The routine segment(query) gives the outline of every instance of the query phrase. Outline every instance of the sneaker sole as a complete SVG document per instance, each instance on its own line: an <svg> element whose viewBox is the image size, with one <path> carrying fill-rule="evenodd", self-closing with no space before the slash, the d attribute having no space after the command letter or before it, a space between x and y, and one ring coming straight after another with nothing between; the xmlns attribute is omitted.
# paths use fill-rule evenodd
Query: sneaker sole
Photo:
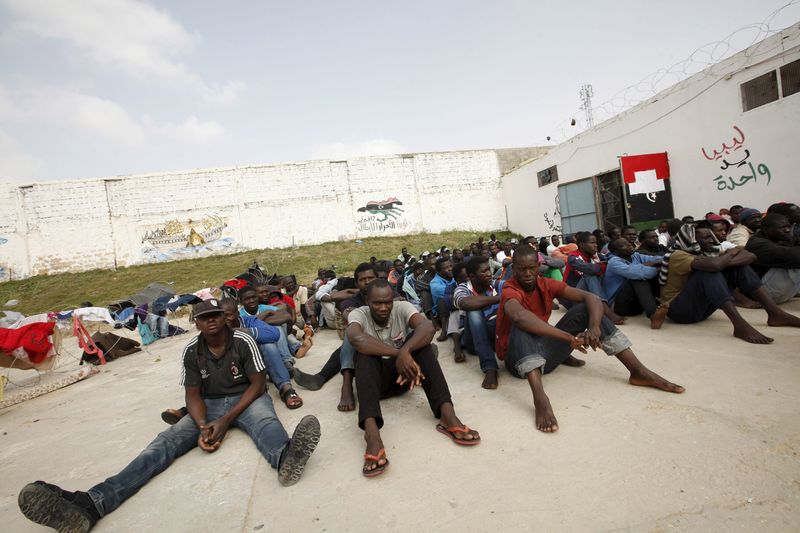
<svg viewBox="0 0 800 533"><path fill-rule="evenodd" d="M35 523L55 529L62 533L87 533L91 528L93 524L80 507L69 502L41 485L29 484L23 488L18 497L18 505L24 516Z"/></svg>
<svg viewBox="0 0 800 533"><path fill-rule="evenodd" d="M170 425L174 425L178 423L182 417L179 417L173 413L164 410L161 414L162 421Z"/></svg>
<svg viewBox="0 0 800 533"><path fill-rule="evenodd" d="M312 415L307 415L300 421L295 429L291 440L282 464L279 468L278 474L279 482L284 486L291 486L298 482L303 473L307 461L319 443L321 432L319 421Z"/></svg>

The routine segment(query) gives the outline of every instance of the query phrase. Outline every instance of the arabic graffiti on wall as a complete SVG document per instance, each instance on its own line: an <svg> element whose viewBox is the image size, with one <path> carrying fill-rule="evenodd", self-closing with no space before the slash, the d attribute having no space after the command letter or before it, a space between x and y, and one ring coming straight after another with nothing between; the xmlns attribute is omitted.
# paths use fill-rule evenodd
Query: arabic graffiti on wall
<svg viewBox="0 0 800 533"><path fill-rule="evenodd" d="M365 213L357 217L356 224L357 231L375 231L382 232L406 229L409 225L403 214L404 210L398 206L403 205L403 202L394 197L389 197L382 201L370 201L364 206L357 209L357 213Z"/></svg>
<svg viewBox="0 0 800 533"><path fill-rule="evenodd" d="M562 226L556 223L556 219L560 220L560 212L559 197L557 193L554 200L555 206L552 217L546 212L544 214L544 220L548 227L550 232L555 232L560 234L562 230Z"/></svg>
<svg viewBox="0 0 800 533"><path fill-rule="evenodd" d="M766 177L766 186L771 183L771 173L767 165L763 163L757 163L750 161L751 154L749 149L744 146L746 138L744 133L738 126L733 125L734 134L730 142L723 142L719 149L715 148L708 150L704 147L701 148L701 153L706 160L720 163L720 169L726 172L713 179L718 191L734 190L751 182L757 183L759 176Z"/></svg>

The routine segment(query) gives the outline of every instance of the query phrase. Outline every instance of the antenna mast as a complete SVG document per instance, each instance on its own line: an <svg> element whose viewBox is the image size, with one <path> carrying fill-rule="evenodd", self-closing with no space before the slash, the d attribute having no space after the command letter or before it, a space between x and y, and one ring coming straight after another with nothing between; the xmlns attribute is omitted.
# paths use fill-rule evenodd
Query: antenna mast
<svg viewBox="0 0 800 533"><path fill-rule="evenodd" d="M588 129L594 127L594 123L591 100L593 94L593 89L591 84L586 84L581 87L579 94L582 104L581 109L585 111L587 125Z"/></svg>

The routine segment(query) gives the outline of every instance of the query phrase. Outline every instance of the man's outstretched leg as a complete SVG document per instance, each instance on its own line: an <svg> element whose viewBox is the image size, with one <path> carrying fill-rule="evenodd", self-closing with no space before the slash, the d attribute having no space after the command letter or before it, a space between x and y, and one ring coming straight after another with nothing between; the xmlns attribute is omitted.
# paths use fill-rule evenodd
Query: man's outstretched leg
<svg viewBox="0 0 800 533"><path fill-rule="evenodd" d="M380 474L385 470L389 463L385 453L385 449L380 436L380 430L374 417L370 417L364 420L364 436L366 443L366 451L364 457L365 460L362 473L366 477L373 477Z"/></svg>
<svg viewBox="0 0 800 533"><path fill-rule="evenodd" d="M353 385L355 374L354 367L355 369L355 351L346 334L340 351L340 361L342 380L342 385L340 399L337 409L343 412L349 412L355 410L356 402Z"/></svg>
<svg viewBox="0 0 800 533"><path fill-rule="evenodd" d="M362 473L365 477L373 477L384 472L389 463L379 431L383 424L383 420L380 405L380 400L383 395L391 386L392 377L397 375L393 370L394 360L385 361L378 357L369 356L356 353L355 360L355 374L358 393L359 427L363 430L366 443Z"/></svg>
<svg viewBox="0 0 800 533"><path fill-rule="evenodd" d="M466 312L465 323L465 338L467 347L478 355L481 369L485 375L482 384L483 388L492 390L498 388L498 367L494 349L496 323L495 319L488 320L481 309Z"/></svg>
<svg viewBox="0 0 800 533"><path fill-rule="evenodd" d="M541 368L537 368L527 373L526 378L532 391L535 410L535 421L537 429L543 432L554 432L558 430L558 424L548 397L543 389Z"/></svg>
<svg viewBox="0 0 800 533"><path fill-rule="evenodd" d="M554 340L548 344L548 339L535 336L516 327L512 326L505 362L506 367L512 376L527 379L532 392L535 411L535 425L541 432L554 432L558 430L558 424L548 397L545 393L542 381L543 372L550 372L569 357L572 349L568 343L559 342ZM584 305L576 305L571 308L557 327L564 328L572 323L581 321L586 314Z"/></svg>
<svg viewBox="0 0 800 533"><path fill-rule="evenodd" d="M277 470L280 484L290 486L298 482L304 470L306 463L318 444L321 433L319 421L312 415L305 416L297 425L290 440L282 424L277 417L272 401L268 395L263 395L254 401L237 418L234 424L249 435L262 455L272 467Z"/></svg>
<svg viewBox="0 0 800 533"><path fill-rule="evenodd" d="M729 319L733 327L733 335L747 342L755 344L768 344L775 340L762 334L751 325L741 316L736 308L732 294L733 288L742 285L757 292L761 282L753 272L752 278L738 271L744 268L751 270L747 267L741 267L736 269L728 269L724 272L715 272L697 271L693 272L679 294L670 302L667 315L672 320L677 323L695 323L705 320L717 309L721 309Z"/></svg>
<svg viewBox="0 0 800 533"><path fill-rule="evenodd" d="M419 365L421 373L426 377L422 382L422 387L429 402L430 407L435 417L439 418L437 430L451 438L456 444L465 445L479 444L480 436L478 432L464 425L456 415L447 383L432 345L429 345L412 353L413 360Z"/></svg>
<svg viewBox="0 0 800 533"><path fill-rule="evenodd" d="M294 378L296 383L300 386L309 390L320 390L322 386L339 373L341 369L340 356L340 348L334 351L318 373L314 374L308 374L296 368L294 370Z"/></svg>
<svg viewBox="0 0 800 533"><path fill-rule="evenodd" d="M633 385L651 387L674 393L683 393L685 388L670 382L646 367L635 355L631 348L631 342L611 321L604 317L601 322L601 347L607 354L616 356L630 372L629 383Z"/></svg>
<svg viewBox="0 0 800 533"><path fill-rule="evenodd" d="M129 464L118 474L94 486L86 492L70 492L53 485L40 481L26 485L19 494L18 503L23 514L32 521L61 531L88 532L100 518L112 512L150 480L164 470L177 458L197 446L200 432L191 417L185 417L173 426L162 432ZM216 413L209 409L209 418Z"/></svg>
<svg viewBox="0 0 800 533"><path fill-rule="evenodd" d="M629 383L638 386L652 387L669 392L678 393L686 391L682 386L672 383L649 369L642 363L638 359L630 348L629 347L615 355L630 372Z"/></svg>

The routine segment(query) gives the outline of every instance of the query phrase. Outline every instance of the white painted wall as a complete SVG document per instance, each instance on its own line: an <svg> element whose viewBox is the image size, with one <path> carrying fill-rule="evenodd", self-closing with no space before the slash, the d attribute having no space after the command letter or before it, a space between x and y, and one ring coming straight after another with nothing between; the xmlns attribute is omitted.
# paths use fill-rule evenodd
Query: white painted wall
<svg viewBox="0 0 800 533"><path fill-rule="evenodd" d="M0 279L16 279L38 274L132 265L147 262L229 252L244 249L301 245L382 235L453 230L485 231L507 227L500 186L501 165L494 149L453 152L413 154L355 159L341 162L318 161L153 174L90 180L38 183L22 186L11 182L0 183L0 239ZM403 202L390 212L357 212L370 201L382 201L392 196ZM191 228L198 232L222 229L202 246L188 246L184 234ZM172 228L178 233L174 244L153 245L144 235Z"/></svg>
<svg viewBox="0 0 800 533"><path fill-rule="evenodd" d="M668 151L675 216L691 215L698 218L711 211L737 204L763 209L778 201L800 201L800 92L746 112L742 111L740 84L800 58L800 25L795 25L708 69L661 93L650 100L554 148L546 155L504 176L502 182L510 230L526 235L544 236L555 232L545 218L554 219L557 185L597 175L619 168L618 156ZM703 147L709 153L726 142L731 145L735 125L745 133L744 147L750 151L750 161L757 168L760 163L766 165L771 173L770 184L762 175L733 190L718 190L717 176L740 178L744 169L721 170L719 162L709 161L701 153ZM537 172L557 164L559 181L539 188ZM555 225L561 225L556 214Z"/></svg>

